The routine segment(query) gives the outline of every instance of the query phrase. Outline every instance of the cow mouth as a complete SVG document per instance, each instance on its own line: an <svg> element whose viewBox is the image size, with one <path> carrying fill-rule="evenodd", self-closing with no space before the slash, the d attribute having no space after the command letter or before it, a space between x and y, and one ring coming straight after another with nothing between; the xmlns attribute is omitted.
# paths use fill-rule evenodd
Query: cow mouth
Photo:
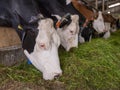
<svg viewBox="0 0 120 90"><path fill-rule="evenodd" d="M57 74L53 77L56 79L58 78L63 74L60 73L55 73Z"/></svg>

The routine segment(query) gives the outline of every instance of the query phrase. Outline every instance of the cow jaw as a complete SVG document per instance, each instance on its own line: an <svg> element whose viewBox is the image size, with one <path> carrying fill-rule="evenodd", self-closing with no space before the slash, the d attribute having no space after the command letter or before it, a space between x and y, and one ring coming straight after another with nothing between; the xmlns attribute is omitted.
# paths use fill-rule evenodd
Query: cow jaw
<svg viewBox="0 0 120 90"><path fill-rule="evenodd" d="M50 50L44 50L41 52L35 51L30 54L25 50L24 51L25 54L29 59L35 67L43 73L43 78L46 80L52 80L57 76L58 76L62 75L62 71L60 67L60 64L58 54L58 48L57 47L53 42L52 47ZM36 49L36 46L35 47Z"/></svg>

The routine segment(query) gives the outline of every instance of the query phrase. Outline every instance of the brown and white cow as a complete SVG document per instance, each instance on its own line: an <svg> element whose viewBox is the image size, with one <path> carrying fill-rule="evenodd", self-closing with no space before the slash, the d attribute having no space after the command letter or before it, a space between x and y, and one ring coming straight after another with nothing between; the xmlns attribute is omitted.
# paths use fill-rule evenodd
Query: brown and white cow
<svg viewBox="0 0 120 90"><path fill-rule="evenodd" d="M103 15L104 21L105 22L107 27L110 27L108 28L111 32L115 32L117 28L116 27L116 19L110 14L104 14L106 13L102 14Z"/></svg>
<svg viewBox="0 0 120 90"><path fill-rule="evenodd" d="M92 8L90 8L80 0L71 0L73 5L77 11L85 17L85 18L84 25L83 23L81 30L82 28L80 35L79 36L80 40L79 38L80 43L84 43L86 41L90 41L94 32L94 29L92 24L95 18L97 18L97 13L92 10Z"/></svg>
<svg viewBox="0 0 120 90"><path fill-rule="evenodd" d="M91 7L91 9L87 6L84 5L86 4L83 4L81 0L72 0L72 2L75 8L82 14L86 17L87 22L91 21L92 19L93 23L93 27L97 32L98 34L105 33L103 37L104 39L105 37L105 39L110 37L110 31L108 27L108 24L104 22L104 19L101 11L100 10L97 14L97 10L96 12L94 8L93 10ZM86 23L85 24L86 26Z"/></svg>

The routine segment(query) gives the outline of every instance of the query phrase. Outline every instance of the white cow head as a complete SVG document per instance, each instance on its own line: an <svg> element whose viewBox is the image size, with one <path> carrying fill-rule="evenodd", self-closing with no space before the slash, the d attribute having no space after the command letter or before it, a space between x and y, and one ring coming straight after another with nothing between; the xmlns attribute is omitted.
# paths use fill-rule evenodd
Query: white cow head
<svg viewBox="0 0 120 90"><path fill-rule="evenodd" d="M66 50L67 51L71 50L69 49L73 47L78 47L78 39L79 27L79 23L78 25L79 21L78 23L79 17L78 15L72 15L70 16L71 18L71 23L68 25L66 25L62 27L57 29L57 33L59 34L61 42L61 44Z"/></svg>
<svg viewBox="0 0 120 90"><path fill-rule="evenodd" d="M59 39L59 37L56 32L55 28L53 26L53 21L50 19L46 19L39 21L38 31L39 29L38 35L36 39L37 48L38 46L40 50L43 49L43 50L47 50L51 48L51 45L54 40L54 42L58 47L60 43L61 42L57 39Z"/></svg>
<svg viewBox="0 0 120 90"><path fill-rule="evenodd" d="M25 55L26 55L35 67L43 73L43 78L46 80L51 80L55 78L55 77L61 75L62 73L62 69L61 71L60 65L58 53L58 48L60 44L60 39L58 35L57 34L56 30L54 29L53 22L51 19L44 19L39 21L39 27L38 25L39 32L37 36L35 45L34 50L30 55L27 51L28 50L24 50Z"/></svg>
<svg viewBox="0 0 120 90"><path fill-rule="evenodd" d="M94 29L99 33L101 33L105 31L104 19L103 18L101 10L100 12L99 10L98 17L95 21L94 19L93 25Z"/></svg>

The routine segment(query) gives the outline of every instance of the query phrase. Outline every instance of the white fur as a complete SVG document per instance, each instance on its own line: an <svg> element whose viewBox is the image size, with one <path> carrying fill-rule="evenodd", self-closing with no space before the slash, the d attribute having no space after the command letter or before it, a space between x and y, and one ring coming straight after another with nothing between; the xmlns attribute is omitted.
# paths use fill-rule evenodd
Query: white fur
<svg viewBox="0 0 120 90"><path fill-rule="evenodd" d="M79 26L78 22L79 18L78 15L71 15L72 22L67 26L66 26L62 28L58 28L57 31L58 35L59 34L61 42L61 44L66 50L67 51L71 50L69 49L73 47L78 47L78 40Z"/></svg>
<svg viewBox="0 0 120 90"><path fill-rule="evenodd" d="M104 38L106 39L110 37L110 30L111 26L110 28L110 23L105 22L105 31L106 31L103 37Z"/></svg>
<svg viewBox="0 0 120 90"><path fill-rule="evenodd" d="M104 32L105 28L104 22L103 18L102 13L100 10L99 13L97 14L99 14L97 19L95 21L94 19L93 25L94 29L99 33L100 33Z"/></svg>
<svg viewBox="0 0 120 90"><path fill-rule="evenodd" d="M70 4L72 0L66 0L66 5Z"/></svg>
<svg viewBox="0 0 120 90"><path fill-rule="evenodd" d="M110 37L110 31L109 31L105 32L105 33L103 37L104 38L106 39Z"/></svg>
<svg viewBox="0 0 120 90"><path fill-rule="evenodd" d="M110 30L111 32L115 32L117 29L116 25L112 25L112 26Z"/></svg>
<svg viewBox="0 0 120 90"><path fill-rule="evenodd" d="M106 31L110 31L110 27L111 29L110 24L110 23L105 22L105 29Z"/></svg>
<svg viewBox="0 0 120 90"><path fill-rule="evenodd" d="M80 44L85 43L85 39L81 36L81 32L79 36L79 42L82 43Z"/></svg>
<svg viewBox="0 0 120 90"><path fill-rule="evenodd" d="M91 42L92 36L91 34L90 37L89 42Z"/></svg>
<svg viewBox="0 0 120 90"><path fill-rule="evenodd" d="M26 51L28 50L24 50L25 55L27 56L35 67L43 73L43 78L46 80L50 80L54 79L55 76L59 74L60 76L62 73L62 69L61 71L60 65L58 53L58 48L60 44L60 40L59 36L58 36L56 31L53 26L53 21L50 19L45 19L40 21L39 20L39 25L38 27L39 31L38 35L36 39L36 43L34 49L34 51L30 54ZM44 44L44 47L41 46L41 43Z"/></svg>
<svg viewBox="0 0 120 90"><path fill-rule="evenodd" d="M94 19L93 25L94 29L100 34L100 33L105 32L104 36L102 37L106 39L110 37L110 23L104 22L103 15L102 17L102 12L99 11L99 15L97 19L95 21Z"/></svg>

